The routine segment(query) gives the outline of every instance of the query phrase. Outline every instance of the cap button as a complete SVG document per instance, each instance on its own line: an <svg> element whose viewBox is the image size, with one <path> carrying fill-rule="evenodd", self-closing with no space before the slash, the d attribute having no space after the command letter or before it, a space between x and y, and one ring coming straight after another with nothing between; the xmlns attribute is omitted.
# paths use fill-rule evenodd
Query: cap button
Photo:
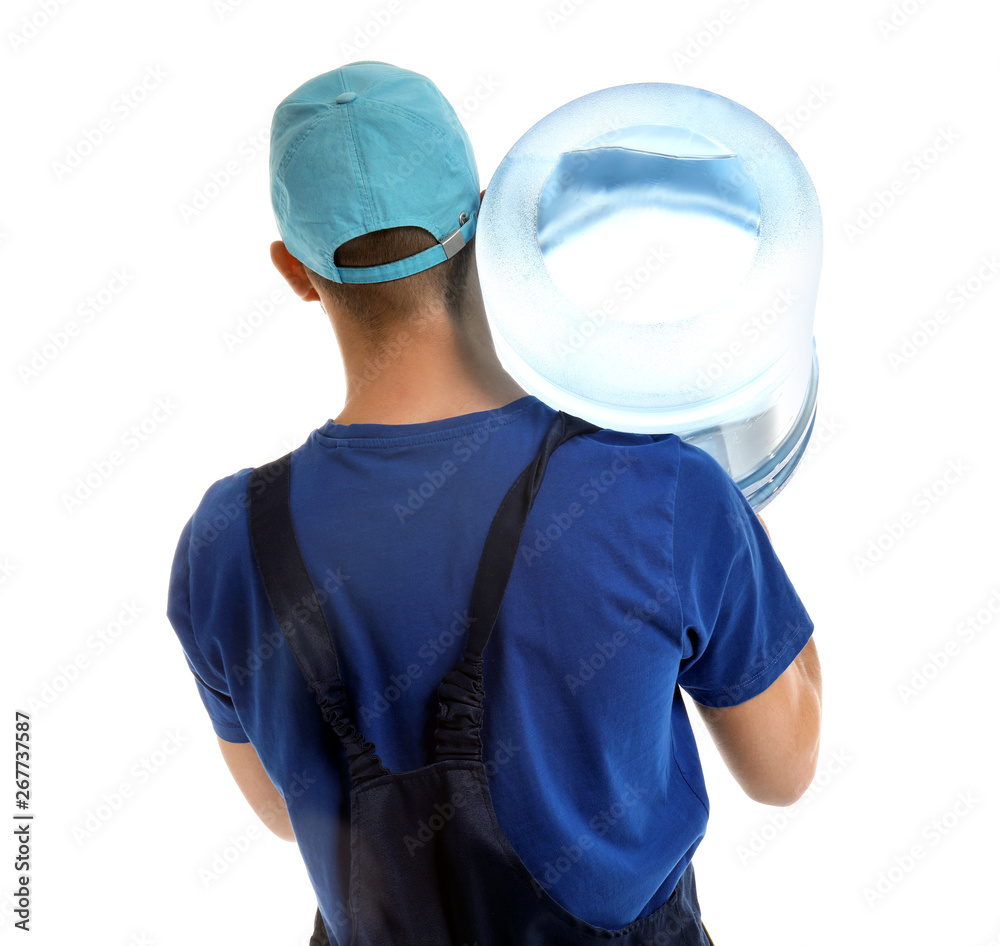
<svg viewBox="0 0 1000 946"><path fill-rule="evenodd" d="M352 91L353 92L344 92L338 95L335 100L335 103L339 105L348 103L352 101L357 97L357 93Z"/></svg>

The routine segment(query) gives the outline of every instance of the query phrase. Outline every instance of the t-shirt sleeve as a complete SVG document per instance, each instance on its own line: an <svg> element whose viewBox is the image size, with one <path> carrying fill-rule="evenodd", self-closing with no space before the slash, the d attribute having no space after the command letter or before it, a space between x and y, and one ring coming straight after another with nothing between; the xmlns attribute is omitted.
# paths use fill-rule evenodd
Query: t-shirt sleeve
<svg viewBox="0 0 1000 946"><path fill-rule="evenodd" d="M815 627L772 546L769 537L738 486L717 461L706 452L683 443L675 504L674 563L678 581L682 626L682 658L677 682L700 704L721 708L742 703L763 692L785 671L806 644Z"/></svg>
<svg viewBox="0 0 1000 946"><path fill-rule="evenodd" d="M249 742L236 710L224 670L224 665L218 649L203 645L199 640L191 609L191 539L195 516L191 516L183 529L175 553L169 581L167 616L181 644L189 668L192 672L199 695L210 718L214 730L219 737L228 742L238 743Z"/></svg>

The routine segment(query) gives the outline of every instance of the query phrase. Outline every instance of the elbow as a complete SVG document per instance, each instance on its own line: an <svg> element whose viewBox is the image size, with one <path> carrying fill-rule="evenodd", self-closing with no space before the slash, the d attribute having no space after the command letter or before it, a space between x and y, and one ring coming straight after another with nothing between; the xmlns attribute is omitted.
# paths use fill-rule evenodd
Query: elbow
<svg viewBox="0 0 1000 946"><path fill-rule="evenodd" d="M815 775L815 765L807 774L794 777L788 777L780 783L769 785L754 792L750 797L758 803L775 807L788 807L798 802L809 788Z"/></svg>
<svg viewBox="0 0 1000 946"><path fill-rule="evenodd" d="M284 824L271 824L267 825L270 831L279 838L285 841L292 842L296 842L296 838L290 822Z"/></svg>
<svg viewBox="0 0 1000 946"><path fill-rule="evenodd" d="M774 772L771 778L754 786L752 791L745 789L750 797L758 803L776 807L788 807L798 802L811 786L817 771L819 744L819 734L817 730L814 739L793 758L788 760Z"/></svg>
<svg viewBox="0 0 1000 946"><path fill-rule="evenodd" d="M283 802L260 807L257 811L258 816L267 828L280 839L295 843L296 839L287 809Z"/></svg>

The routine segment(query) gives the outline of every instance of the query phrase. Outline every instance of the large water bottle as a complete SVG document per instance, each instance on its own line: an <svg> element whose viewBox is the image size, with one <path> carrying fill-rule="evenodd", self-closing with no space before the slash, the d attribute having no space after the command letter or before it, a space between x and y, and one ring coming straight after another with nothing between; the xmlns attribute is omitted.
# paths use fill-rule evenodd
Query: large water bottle
<svg viewBox="0 0 1000 946"><path fill-rule="evenodd" d="M821 214L814 187L798 155L772 126L732 100L705 90L671 83L644 83L614 87L583 96L550 113L530 129L507 154L486 189L477 229L477 260L492 333L502 362L520 384L545 402L608 428L647 433L674 433L714 455L758 512L776 495L802 456L814 422L818 374L812 323L822 254Z"/></svg>

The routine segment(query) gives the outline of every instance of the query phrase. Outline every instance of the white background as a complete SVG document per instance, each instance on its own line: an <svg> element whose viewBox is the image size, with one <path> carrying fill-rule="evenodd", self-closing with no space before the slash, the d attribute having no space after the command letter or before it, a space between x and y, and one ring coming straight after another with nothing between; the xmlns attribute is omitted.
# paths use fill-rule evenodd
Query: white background
<svg viewBox="0 0 1000 946"><path fill-rule="evenodd" d="M0 940L129 944L261 943L304 946L316 903L295 846L265 834L226 769L165 611L168 571L181 528L213 480L280 456L341 409L345 384L334 335L318 306L294 299L270 263L267 246L277 236L268 197L266 140L273 106L305 79L357 58L386 60L429 75L464 115L485 184L515 139L551 110L589 91L634 81L674 81L725 94L786 134L814 180L824 214L825 250L815 327L821 370L817 431L810 454L765 515L776 549L814 619L824 675L824 734L817 781L804 802L786 812L746 800L699 729L713 816L695 861L705 921L717 944L1000 943L996 665L1000 659L996 408L997 286L974 276L997 251L997 7L986 0L812 3L795 0L676 4L613 0L488 4L410 0L347 5L299 0L185 0L155 5L99 0L45 5L11 0L0 14L3 117L0 277L3 281L4 512L0 543L4 716L9 753L15 708L33 710L33 932L12 928L13 842L7 829L0 866ZM122 270L129 283L60 349L54 340ZM230 351L223 338L278 289L280 300L244 343ZM123 459L76 505L65 498L117 448ZM195 216L182 213L231 160L237 170ZM111 130L88 151L86 134L105 118ZM0 811L15 810L9 761ZM149 87L133 109L122 104L145 75ZM129 794L116 812L101 806L125 784ZM113 624L126 604L140 612L123 628ZM146 419L143 442L127 438ZM908 338L912 356L893 365Z"/></svg>

